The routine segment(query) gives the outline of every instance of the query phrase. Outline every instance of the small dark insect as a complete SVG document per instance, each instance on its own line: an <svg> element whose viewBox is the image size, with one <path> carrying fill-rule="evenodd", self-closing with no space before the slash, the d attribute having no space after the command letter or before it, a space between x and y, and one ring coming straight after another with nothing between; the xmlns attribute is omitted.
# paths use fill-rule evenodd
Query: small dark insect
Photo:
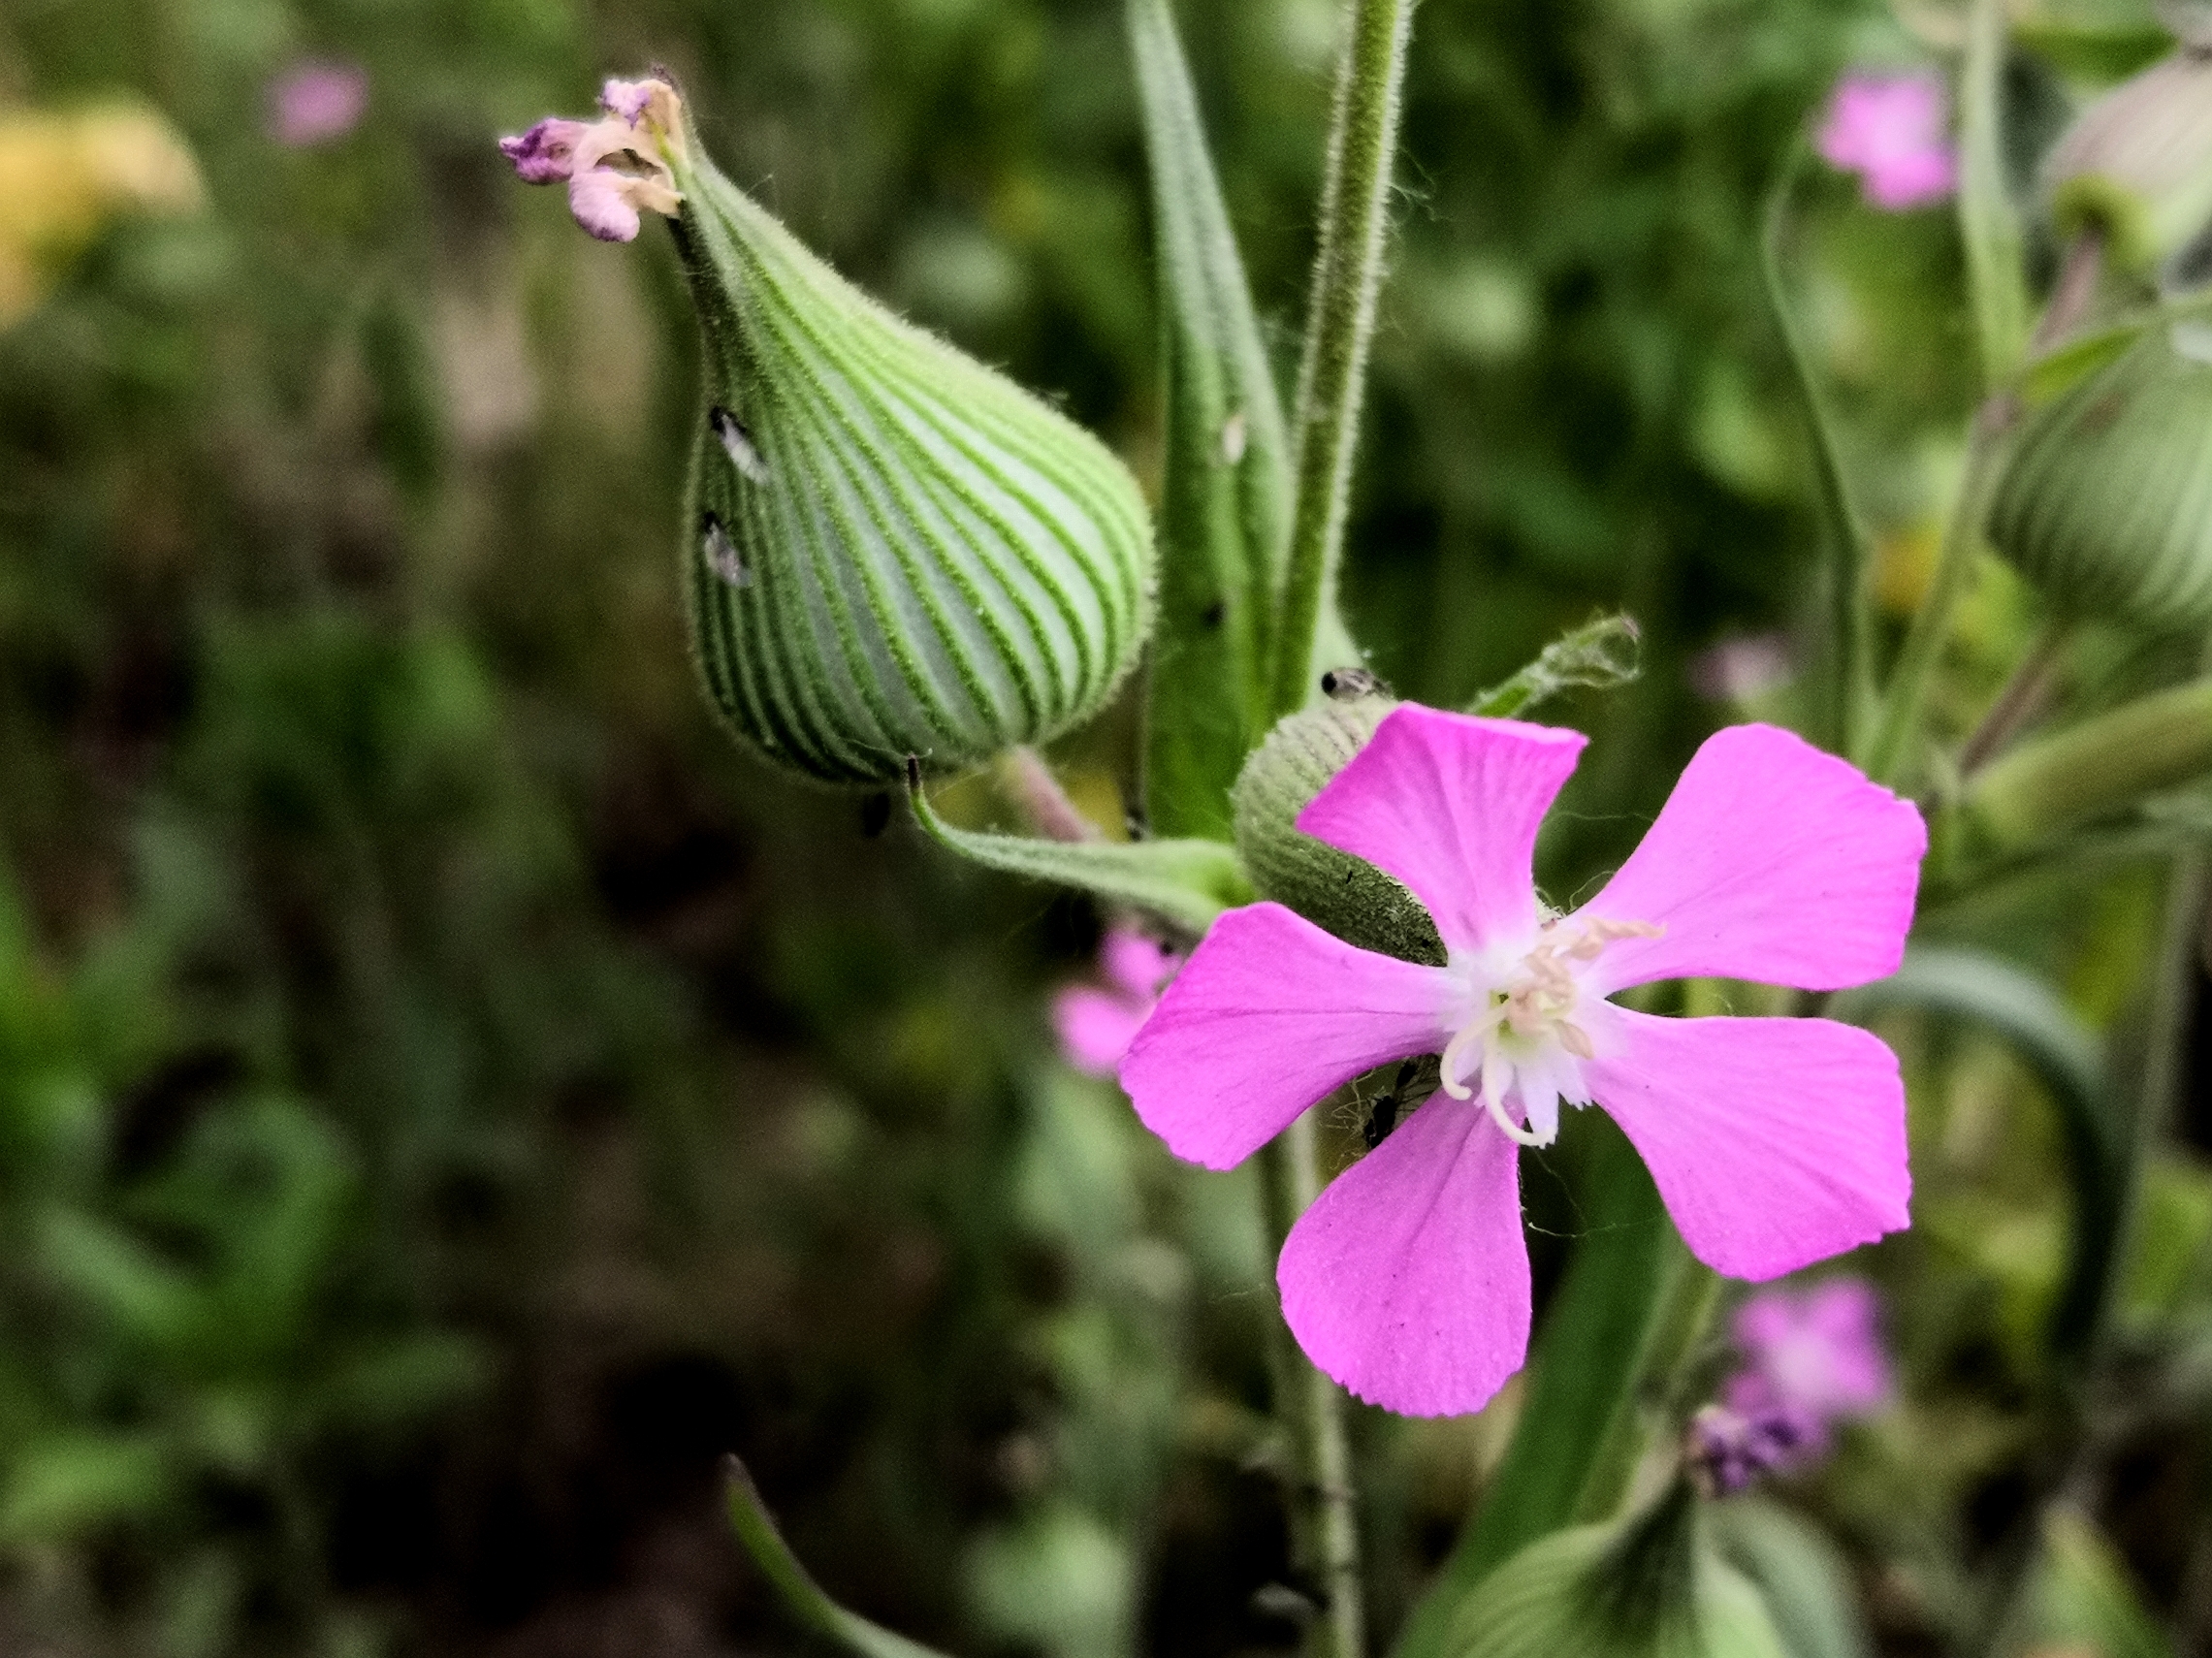
<svg viewBox="0 0 2212 1658"><path fill-rule="evenodd" d="M1201 620L1202 624L1209 629L1217 628L1222 625L1226 615L1226 601L1217 601L1202 613Z"/></svg>
<svg viewBox="0 0 2212 1658"><path fill-rule="evenodd" d="M710 566L721 580L733 587L744 588L752 586L753 576L718 516L712 510L702 513L700 526L704 555Z"/></svg>
<svg viewBox="0 0 2212 1658"><path fill-rule="evenodd" d="M1375 694L1387 694L1390 687L1368 669L1358 667L1331 669L1321 676L1320 686L1325 694L1335 700L1350 701Z"/></svg>
<svg viewBox="0 0 2212 1658"><path fill-rule="evenodd" d="M873 840L880 837L888 826L892 809L891 795L886 791L878 791L865 797L861 803L860 815L861 832L866 839Z"/></svg>
<svg viewBox="0 0 2212 1658"><path fill-rule="evenodd" d="M767 483L770 469L744 424L726 408L715 404L709 411L710 426L732 462L744 477L755 484Z"/></svg>
<svg viewBox="0 0 2212 1658"><path fill-rule="evenodd" d="M1403 1095L1412 1083L1420 1063L1418 1059L1408 1059L1401 1065L1390 1090L1375 1101L1362 1128L1362 1137L1368 1150L1375 1150L1397 1125Z"/></svg>

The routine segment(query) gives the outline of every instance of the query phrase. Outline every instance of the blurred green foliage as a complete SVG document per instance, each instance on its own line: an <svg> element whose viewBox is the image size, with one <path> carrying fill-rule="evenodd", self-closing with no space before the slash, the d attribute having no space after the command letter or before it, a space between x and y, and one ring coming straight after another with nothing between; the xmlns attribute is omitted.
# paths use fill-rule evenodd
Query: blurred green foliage
<svg viewBox="0 0 2212 1658"><path fill-rule="evenodd" d="M507 175L490 141L653 59L675 68L722 164L850 275L1057 398L1150 473L1162 444L1143 168L1118 0L22 0L0 12L0 109L138 93L177 124L208 182L205 211L112 221L0 345L0 1644L74 1653L726 1651L779 1627L720 1527L714 1459L742 1451L798 1551L844 1601L940 1645L1097 1658L1290 1647L1309 1608L1289 1578L1261 1361L1273 1317L1251 1192L1170 1164L1106 1086L1065 1075L1045 1040L1041 992L1082 970L1097 922L1081 905L955 867L904 829L871 840L853 799L798 787L728 750L691 689L673 578L693 328L666 246L600 247ZM1715 641L1795 629L1815 599L1816 498L1789 365L1762 291L1757 240L1768 184L1840 66L1928 51L1873 0L1427 0L1419 15L1395 246L1346 587L1353 624L1401 694L1458 706L1601 611L1642 625L1643 680L1553 706L1597 738L1545 863L1571 889L1631 841L1696 741L1726 717L1797 713L1789 682L1716 690L1687 664ZM1939 1652L1985 1618L1973 1575L2012 1523L2053 1382L2044 1323L2062 1280L2069 1185L2051 1100L1997 1038L1925 1015L1893 1020L1914 1087L1920 1228L1881 1248L1909 1398L1795 1498L1845 1546L1885 1651ZM1786 259L1877 548L1887 638L1910 603L1977 386L1952 219L1875 214L1823 173L1795 207ZM2160 1157L2130 1269L2121 1338L2176 1386L2106 1405L2099 1514L2160 1616L2204 1627L2212 1185L2184 1149ZM1231 208L1280 357L1301 305L1337 8L1329 0L1181 8ZM1932 915L1930 931L2036 966L2124 1058L2141 1025L2159 867L2141 856L2023 881ZM1379 1618L1396 1621L1501 1450L1513 1401L1470 1423L1361 1421ZM2025 165L2088 80L2139 62L2147 6L2041 7L2010 76ZM266 80L303 50L359 60L372 91L358 132L296 152L264 134ZM1989 566L1938 693L1946 727L1971 725L2037 616L2033 595ZM2070 690L2091 707L2159 680L2174 650L2092 636ZM1527 1190L1547 1290L1573 1212L1574 1132ZM1064 747L1088 801L1134 765L1126 713ZM2109 1603L2130 1579L2087 1543L2050 1594ZM2183 1137L2212 1133L2193 1092Z"/></svg>

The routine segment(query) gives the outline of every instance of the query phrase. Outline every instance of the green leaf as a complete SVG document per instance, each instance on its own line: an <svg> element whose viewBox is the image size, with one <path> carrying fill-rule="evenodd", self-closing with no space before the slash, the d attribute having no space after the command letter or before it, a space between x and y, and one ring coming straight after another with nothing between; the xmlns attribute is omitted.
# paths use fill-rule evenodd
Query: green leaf
<svg viewBox="0 0 2212 1658"><path fill-rule="evenodd" d="M733 1455L725 1459L726 1502L731 1524L741 1544L777 1591L788 1610L801 1621L863 1658L942 1658L937 1652L842 1608L820 1587L787 1546L743 1463Z"/></svg>
<svg viewBox="0 0 2212 1658"><path fill-rule="evenodd" d="M1158 620L1146 713L1145 797L1149 821L1164 835L1231 839L1229 788L1266 727L1274 610L1292 505L1288 441L1275 383L1168 0L1129 0L1128 15L1150 164L1160 278L1167 423Z"/></svg>
<svg viewBox="0 0 2212 1658"><path fill-rule="evenodd" d="M94 1528L156 1511L170 1494L169 1464L160 1445L144 1437L78 1433L35 1440L16 1452L0 1494L0 1546L64 1542Z"/></svg>
<svg viewBox="0 0 2212 1658"><path fill-rule="evenodd" d="M2106 366L2120 359L2157 319L2134 319L2083 332L2032 360L2021 374L2020 389L2024 400L2033 409L2052 402Z"/></svg>
<svg viewBox="0 0 2212 1658"><path fill-rule="evenodd" d="M2174 1649L2145 1607L2124 1560L2087 1519L2068 1509L2053 1509L2043 1518L2043 1551L2035 1585L2035 1638L2057 1645L2093 1651L2104 1658L2174 1658Z"/></svg>
<svg viewBox="0 0 2212 1658"><path fill-rule="evenodd" d="M1973 778L1961 804L1972 851L1991 857L2016 853L2071 827L2120 815L2212 772L2212 677L2151 694L2014 748Z"/></svg>
<svg viewBox="0 0 2212 1658"><path fill-rule="evenodd" d="M1712 1516L1719 1553L1758 1588L1789 1658L1871 1658L1873 1648L1855 1600L1847 1562L1832 1543L1787 1509L1762 1499L1745 1498L1716 1506Z"/></svg>
<svg viewBox="0 0 2212 1658"><path fill-rule="evenodd" d="M1631 617L1620 615L1597 619L1547 645L1537 658L1507 680L1479 694L1467 712L1489 717L1523 717L1548 699L1573 687L1613 689L1633 682L1641 674L1641 631Z"/></svg>
<svg viewBox="0 0 2212 1658"><path fill-rule="evenodd" d="M2027 339L2029 304L2023 265L2024 235L2005 176L2003 95L2007 22L2004 0L1973 0L1961 90L1961 175L1959 211L1972 306L1987 385L2004 385L2019 363Z"/></svg>
<svg viewBox="0 0 2212 1658"><path fill-rule="evenodd" d="M1224 909L1252 902L1255 894L1232 847L1211 840L1158 840L1128 844L1101 842L1069 843L956 829L938 816L922 789L918 765L910 766L909 795L916 819L931 837L953 853L1000 872L1075 888L1104 901L1146 910L1195 935L1202 933Z"/></svg>
<svg viewBox="0 0 2212 1658"><path fill-rule="evenodd" d="M2101 1316L2124 1218L2127 1155L2097 1040L2070 1007L2043 981L2008 962L1977 950L1933 947L1909 951L1899 972L1889 979L1833 998L1830 1015L1858 1024L1888 1008L1913 1008L1972 1020L2006 1039L2055 1100L2068 1145L2068 1171L2074 1188L2074 1221L2068 1279L2052 1317L2051 1342L2058 1355L2074 1359L2084 1353Z"/></svg>
<svg viewBox="0 0 2212 1658"><path fill-rule="evenodd" d="M1684 1257L1644 1165L1622 1134L1610 1131L1590 1168L1582 1205L1592 1225L1580 1243L1534 1350L1528 1400L1503 1462L1426 1598L1416 1607L1395 1648L1395 1658L1459 1658L1452 1642L1467 1601L1502 1562L1597 1506L1610 1508L1618 1489L1593 1506L1591 1499L1617 1459L1609 1457L1660 1323L1660 1311Z"/></svg>

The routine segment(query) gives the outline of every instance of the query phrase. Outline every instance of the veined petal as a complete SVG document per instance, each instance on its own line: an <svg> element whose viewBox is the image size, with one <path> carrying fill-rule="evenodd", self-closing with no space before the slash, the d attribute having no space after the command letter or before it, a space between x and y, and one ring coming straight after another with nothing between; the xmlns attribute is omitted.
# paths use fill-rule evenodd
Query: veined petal
<svg viewBox="0 0 2212 1658"><path fill-rule="evenodd" d="M1344 1082L1387 1061L1442 1049L1452 983L1442 970L1410 964L1345 944L1278 904L1263 903L1222 915L1166 992L1159 1006L1133 1043L1120 1076L1140 1119L1180 1158L1213 1168L1233 1167L1275 1136L1305 1108Z"/></svg>
<svg viewBox="0 0 2212 1658"><path fill-rule="evenodd" d="M1462 952L1531 932L1537 920L1532 855L1540 821L1572 771L1587 739L1570 730L1449 714L1409 704L1393 711L1365 747L1302 812L1298 828L1374 865L1403 883L1429 911L1447 947Z"/></svg>
<svg viewBox="0 0 2212 1658"><path fill-rule="evenodd" d="M1660 1018L1620 1009L1622 1052L1585 1067L1598 1103L1614 1117L1643 1157L1684 1241L1696 1257L1726 1276L1762 1282L1854 1248L1910 1225L1905 1096L1897 1061L1885 1044L1862 1030L1822 1019Z"/></svg>
<svg viewBox="0 0 2212 1658"><path fill-rule="evenodd" d="M1522 1225L1516 1146L1491 1125L1480 1105L1436 1095L1330 1186L1290 1232L1277 1266L1284 1315L1299 1344L1317 1366L1362 1399L1404 1416L1446 1416L1478 1411L1526 1360L1531 1296L1528 1258Z"/></svg>
<svg viewBox="0 0 2212 1658"><path fill-rule="evenodd" d="M1616 939L1587 974L1586 983L1601 996L1651 980L1697 976L1728 977L1813 990L1846 989L1895 972L1910 924L1928 834L1918 811L1843 761L1777 727L1751 723L1722 730L1701 746L1644 841L1609 884L1577 913L1582 917L1663 927L1660 937Z"/></svg>

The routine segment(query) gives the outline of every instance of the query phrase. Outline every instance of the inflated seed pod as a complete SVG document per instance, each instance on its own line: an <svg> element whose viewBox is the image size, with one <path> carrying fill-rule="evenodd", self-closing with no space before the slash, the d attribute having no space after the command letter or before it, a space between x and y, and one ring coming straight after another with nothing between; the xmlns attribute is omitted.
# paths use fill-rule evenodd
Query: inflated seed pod
<svg viewBox="0 0 2212 1658"><path fill-rule="evenodd" d="M2014 439L1994 497L1987 529L1988 540L2067 612L2169 629L2200 628L2212 622L2212 364L2175 345L2194 343L2189 323L2152 330L2125 353L2045 406L2027 415Z"/></svg>
<svg viewBox="0 0 2212 1658"><path fill-rule="evenodd" d="M1446 952L1428 913L1406 888L1375 867L1297 830L1297 818L1321 790L1363 747L1397 701L1386 693L1362 687L1361 694L1285 717L1247 760L1232 791L1235 847L1257 890L1351 943L1409 960L1442 964Z"/></svg>
<svg viewBox="0 0 2212 1658"><path fill-rule="evenodd" d="M1149 622L1154 544L1147 511L1131 474L1102 443L1036 397L851 287L712 165L671 85L652 80L608 82L597 121L549 119L501 143L525 182L565 183L577 221L603 240L631 240L646 211L670 219L702 329L704 389L693 442L681 567L695 656L708 694L734 731L781 763L825 781L882 784L903 778L910 753L938 768L958 767L1060 732L1098 711L1138 657Z"/></svg>

